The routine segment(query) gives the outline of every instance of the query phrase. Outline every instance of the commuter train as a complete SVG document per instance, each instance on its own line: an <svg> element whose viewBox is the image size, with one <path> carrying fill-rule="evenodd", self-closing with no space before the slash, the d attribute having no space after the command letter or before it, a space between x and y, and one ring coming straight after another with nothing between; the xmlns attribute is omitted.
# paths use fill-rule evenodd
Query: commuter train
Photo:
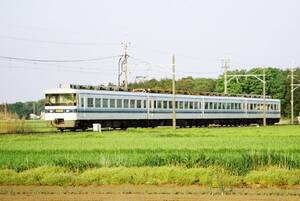
<svg viewBox="0 0 300 201"><path fill-rule="evenodd" d="M146 127L167 126L172 125L172 109L173 107L172 94L162 93L124 91L116 90L108 90L101 87L93 87L78 85L69 85L50 90L46 90L45 94L46 98L45 105L45 119L55 127L62 131L66 129L74 130L79 129L85 130L91 127L93 123L100 123L102 127L119 128L123 129L130 127ZM222 96L192 95L176 94L175 99L176 121L177 126L182 127L217 125L239 125L262 124L263 120L264 102L266 107L266 118L267 124L273 124L279 122L280 116L280 100L268 97L264 100L260 97L254 97L246 96L240 97Z"/></svg>

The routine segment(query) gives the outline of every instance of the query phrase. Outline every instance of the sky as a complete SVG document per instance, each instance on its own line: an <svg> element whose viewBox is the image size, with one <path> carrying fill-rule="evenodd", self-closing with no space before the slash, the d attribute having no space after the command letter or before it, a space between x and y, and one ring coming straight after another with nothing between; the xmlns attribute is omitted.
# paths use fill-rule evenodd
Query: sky
<svg viewBox="0 0 300 201"><path fill-rule="evenodd" d="M118 60L123 51L121 42L129 42L128 53L129 82L135 81L137 77L143 76L147 79L171 78L171 70L172 54L176 56L176 79L187 76L216 78L223 73L222 64L222 59L226 58L230 59L230 69L249 69L255 67L270 66L284 69L300 64L300 1L296 0L159 0L144 1L146 0L29 0L24 1L14 0L0 0L0 103L35 100L43 98L45 89L56 88L61 83L69 83L95 85L106 84L110 82L117 84L118 78ZM62 60L65 62L38 62L9 59L3 57L58 61ZM80 62L74 60L89 60L95 58L99 60Z"/></svg>

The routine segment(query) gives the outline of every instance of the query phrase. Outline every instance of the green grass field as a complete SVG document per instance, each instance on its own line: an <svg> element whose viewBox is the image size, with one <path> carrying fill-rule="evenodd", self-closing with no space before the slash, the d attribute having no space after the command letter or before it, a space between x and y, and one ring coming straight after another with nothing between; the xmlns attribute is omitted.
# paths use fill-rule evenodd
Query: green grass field
<svg viewBox="0 0 300 201"><path fill-rule="evenodd" d="M275 126L263 128L252 127L230 128L187 128L174 131L170 128L129 129L125 131L108 131L100 133L84 132L46 133L48 128L44 122L28 122L35 127L35 131L44 132L39 134L18 134L0 135L0 178L2 174L13 175L1 184L11 184L12 178L24 184L29 183L22 175L38 171L42 168L46 169L57 168L62 171L61 175L68 174L68 178L64 184L70 185L83 183L80 178L91 172L101 178L107 174L106 183L126 183L126 175L131 175L127 182L133 184L137 178L137 183L144 183L157 180L157 174L162 176L157 183L200 184L205 183L203 178L210 178L211 182L215 178L225 178L224 182L229 185L263 183L275 185L300 185L300 126ZM118 182L111 178L111 171L118 171L122 172L115 180L122 179ZM175 171L179 178L171 176ZM139 181L140 176L148 179ZM166 179L162 175L171 175ZM92 180L84 184L93 184ZM40 178L35 176L32 178Z"/></svg>

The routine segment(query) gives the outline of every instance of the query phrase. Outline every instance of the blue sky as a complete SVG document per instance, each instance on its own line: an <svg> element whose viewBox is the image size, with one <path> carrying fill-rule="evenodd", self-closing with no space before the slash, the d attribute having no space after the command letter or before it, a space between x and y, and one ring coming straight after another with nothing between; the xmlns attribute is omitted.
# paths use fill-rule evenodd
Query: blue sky
<svg viewBox="0 0 300 201"><path fill-rule="evenodd" d="M120 1L114 0L28 0L24 1L10 0L0 0L0 56L17 57L36 59L65 60L74 59L86 59L121 55L121 41L130 41L129 54L133 58L129 60L129 80L134 81L137 76L145 76L149 79L170 77L170 66L172 53L176 54L176 61L177 79L184 76L205 77L217 77L222 73L221 64L221 58L231 58L231 69L248 68L260 66L271 66L281 68L289 68L292 64L299 65L300 46L299 41L300 2L296 0L224 0L197 0L166 0L162 1L154 0L149 1L133 0ZM58 83L95 84L117 83L118 58L90 62L50 63L29 62L0 59L0 103L33 100L42 98L45 89L58 87Z"/></svg>

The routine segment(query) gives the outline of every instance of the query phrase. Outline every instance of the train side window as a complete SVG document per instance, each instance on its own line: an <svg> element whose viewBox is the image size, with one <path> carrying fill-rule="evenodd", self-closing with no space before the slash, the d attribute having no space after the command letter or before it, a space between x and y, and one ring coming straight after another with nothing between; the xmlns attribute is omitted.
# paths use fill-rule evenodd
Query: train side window
<svg viewBox="0 0 300 201"><path fill-rule="evenodd" d="M103 100L103 108L108 108L108 100L109 99L105 98Z"/></svg>
<svg viewBox="0 0 300 201"><path fill-rule="evenodd" d="M202 103L200 101L199 103L199 109L203 108L202 107Z"/></svg>
<svg viewBox="0 0 300 201"><path fill-rule="evenodd" d="M95 98L95 107L100 108L101 106L101 98Z"/></svg>
<svg viewBox="0 0 300 201"><path fill-rule="evenodd" d="M179 109L183 109L184 108L183 105L183 101L180 101L179 104Z"/></svg>
<svg viewBox="0 0 300 201"><path fill-rule="evenodd" d="M218 109L218 105L215 101L213 104L214 109Z"/></svg>
<svg viewBox="0 0 300 201"><path fill-rule="evenodd" d="M189 108L188 105L188 101L185 101L184 104L184 109L188 109Z"/></svg>
<svg viewBox="0 0 300 201"><path fill-rule="evenodd" d="M94 99L92 98L87 98L87 107L91 107L89 108L94 107Z"/></svg>
<svg viewBox="0 0 300 201"><path fill-rule="evenodd" d="M198 109L199 107L198 106L198 102L193 102L194 106L194 109Z"/></svg>
<svg viewBox="0 0 300 201"><path fill-rule="evenodd" d="M122 108L122 99L117 99L117 108Z"/></svg>
<svg viewBox="0 0 300 201"><path fill-rule="evenodd" d="M84 97L82 97L81 100L81 107L84 107Z"/></svg>
<svg viewBox="0 0 300 201"><path fill-rule="evenodd" d="M173 107L173 102L171 101L169 101L169 109L172 109Z"/></svg>
<svg viewBox="0 0 300 201"><path fill-rule="evenodd" d="M129 100L128 99L124 99L124 106L122 107L127 108L129 107Z"/></svg>
<svg viewBox="0 0 300 201"><path fill-rule="evenodd" d="M135 108L135 100L131 99L130 102L130 108Z"/></svg>
<svg viewBox="0 0 300 201"><path fill-rule="evenodd" d="M154 100L154 108L157 108L157 102L158 101Z"/></svg>
<svg viewBox="0 0 300 201"><path fill-rule="evenodd" d="M231 109L235 109L235 104L233 103L231 103Z"/></svg>
<svg viewBox="0 0 300 201"><path fill-rule="evenodd" d="M162 108L162 101L158 100L160 101L157 101L157 108L160 109Z"/></svg>
<svg viewBox="0 0 300 201"><path fill-rule="evenodd" d="M189 102L189 109L193 109L193 102Z"/></svg>
<svg viewBox="0 0 300 201"><path fill-rule="evenodd" d="M110 108L115 108L115 99L110 99Z"/></svg>
<svg viewBox="0 0 300 201"><path fill-rule="evenodd" d="M180 108L179 107L179 102L177 100L175 103L176 109Z"/></svg>
<svg viewBox="0 0 300 201"><path fill-rule="evenodd" d="M142 108L142 101L140 100L135 101L137 102L137 108Z"/></svg>
<svg viewBox="0 0 300 201"><path fill-rule="evenodd" d="M226 109L226 103L222 103L222 109Z"/></svg>
<svg viewBox="0 0 300 201"><path fill-rule="evenodd" d="M143 100L143 108L147 108L147 100Z"/></svg>
<svg viewBox="0 0 300 201"><path fill-rule="evenodd" d="M211 101L209 104L209 109L215 109L213 107L213 103Z"/></svg>
<svg viewBox="0 0 300 201"><path fill-rule="evenodd" d="M208 102L205 102L205 109L208 109Z"/></svg>
<svg viewBox="0 0 300 201"><path fill-rule="evenodd" d="M167 108L168 101L163 101L163 109L167 109L168 107Z"/></svg>

